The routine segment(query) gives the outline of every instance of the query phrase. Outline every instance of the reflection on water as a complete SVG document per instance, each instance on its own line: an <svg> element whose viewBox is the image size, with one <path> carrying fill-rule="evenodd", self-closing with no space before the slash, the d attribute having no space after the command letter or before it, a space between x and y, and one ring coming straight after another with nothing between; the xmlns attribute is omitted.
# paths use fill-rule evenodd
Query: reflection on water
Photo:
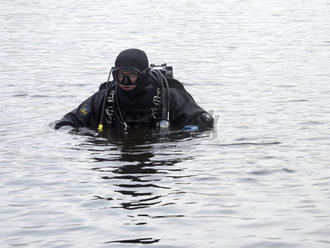
<svg viewBox="0 0 330 248"><path fill-rule="evenodd" d="M117 187L114 191L123 195L116 198L120 205L111 205L112 208L123 208L129 210L133 210L143 208L147 208L156 205L162 206L164 193L166 195L173 190L170 186L165 186L162 182L165 177L179 177L182 168L174 166L178 163L194 159L191 155L187 156L180 148L178 144L194 138L205 137L206 133L175 132L161 133L156 131L141 129L137 129L124 133L117 130L108 132L99 137L91 136L86 143L82 144L82 147L90 146L89 150L93 156L96 166L91 170L98 172L98 176L103 179L108 183ZM111 201L116 200L112 197L101 195L95 195L95 199L101 199ZM102 157L98 156L101 149ZM166 204L175 204L166 202Z"/></svg>
<svg viewBox="0 0 330 248"><path fill-rule="evenodd" d="M140 239L136 239L124 240L120 240L105 242L106 244L117 243L127 243L138 244L136 243L141 244L148 244L157 243L161 240L158 239L148 238L144 238Z"/></svg>
<svg viewBox="0 0 330 248"><path fill-rule="evenodd" d="M184 168L177 166L180 162L193 160L195 156L189 155L181 149L184 142L201 137L205 137L206 133L173 132L165 133L161 133L154 131L139 129L125 133L113 131L114 132L105 133L101 136L90 136L85 143L81 144L81 147L87 147L94 160L92 170L111 190L103 190L94 195L94 200L103 201L107 208L112 209L117 209L121 211L128 211L133 212L127 216L131 220L124 225L132 225L142 229L152 224L154 219L168 219L185 217L183 214L172 214L165 212L156 215L155 209L161 209L176 205L175 196L173 199L170 195L182 194L183 190L179 190L168 182L180 178L188 178L191 176L183 172ZM103 243L109 245L113 244L116 248L120 244L150 244L157 243L161 240L157 234L153 234L154 237L130 238L128 235L126 239L113 239ZM145 212L135 212L140 210Z"/></svg>

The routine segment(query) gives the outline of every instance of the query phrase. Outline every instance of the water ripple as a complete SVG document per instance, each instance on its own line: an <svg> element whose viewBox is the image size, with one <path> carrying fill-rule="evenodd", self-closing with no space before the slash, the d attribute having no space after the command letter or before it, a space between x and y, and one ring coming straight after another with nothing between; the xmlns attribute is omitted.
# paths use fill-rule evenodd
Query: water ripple
<svg viewBox="0 0 330 248"><path fill-rule="evenodd" d="M156 1L137 0L109 6L109 1L81 1L78 8L76 1L27 1L0 1L0 79L1 83L0 158L0 240L3 247L27 246L36 247L133 247L147 245L157 247L329 247L330 197L329 146L330 142L329 79L329 5L329 0L303 1L229 1L204 0ZM214 131L199 133L174 132L165 135L149 132L130 134L106 134L99 136L93 131L84 128L76 132L65 129L54 131L54 122L98 90L99 84L105 81L118 52L129 47L141 48L147 52L151 63L167 63L174 67L174 76L184 82L186 88L200 105L213 113L216 121Z"/></svg>

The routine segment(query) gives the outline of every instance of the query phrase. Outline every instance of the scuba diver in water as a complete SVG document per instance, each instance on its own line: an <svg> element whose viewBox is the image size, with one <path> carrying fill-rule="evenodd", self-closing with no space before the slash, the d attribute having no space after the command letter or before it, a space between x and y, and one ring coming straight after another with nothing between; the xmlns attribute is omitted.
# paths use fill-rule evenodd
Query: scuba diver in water
<svg viewBox="0 0 330 248"><path fill-rule="evenodd" d="M179 129L190 130L193 126L193 130L205 130L213 127L213 117L207 112L197 105L192 96L188 93L180 82L174 79L171 71L167 69L166 65L162 65L161 69L156 69L152 64L150 68L148 58L144 51L137 49L128 49L119 53L115 61L115 66L111 70L107 82L101 84L98 91L79 105L77 108L68 113L60 120L55 123L55 130L63 126L71 126L74 128L86 127L101 132L117 128L121 128L126 131L132 128L150 128L169 129L174 130ZM112 74L113 80L109 81Z"/></svg>

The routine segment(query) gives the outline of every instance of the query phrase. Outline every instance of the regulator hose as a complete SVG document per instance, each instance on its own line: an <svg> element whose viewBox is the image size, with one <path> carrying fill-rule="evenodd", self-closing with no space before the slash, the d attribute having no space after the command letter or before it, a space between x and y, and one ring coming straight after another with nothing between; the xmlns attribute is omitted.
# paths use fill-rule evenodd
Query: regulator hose
<svg viewBox="0 0 330 248"><path fill-rule="evenodd" d="M160 121L160 123L163 122L164 128L168 128L169 124L169 109L170 105L169 96L169 86L168 82L166 78L161 71L156 69L151 69L153 70L150 70L149 74L152 80L161 88L162 98L163 103L162 106L162 117Z"/></svg>

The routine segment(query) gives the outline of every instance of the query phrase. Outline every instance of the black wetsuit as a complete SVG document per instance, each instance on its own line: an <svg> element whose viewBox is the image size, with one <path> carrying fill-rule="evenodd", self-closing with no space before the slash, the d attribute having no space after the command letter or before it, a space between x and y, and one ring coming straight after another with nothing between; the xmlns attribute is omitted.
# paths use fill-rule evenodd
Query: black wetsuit
<svg viewBox="0 0 330 248"><path fill-rule="evenodd" d="M110 81L111 87L107 87L108 82L101 85L99 91L94 94L83 102L75 109L68 113L59 121L57 121L55 128L57 129L63 126L71 126L75 128L85 127L97 130L99 123L103 123L105 129L128 126L128 128L145 127L152 128L156 128L159 121L162 115L162 107L163 101L159 86L149 83L141 87L129 92L123 90L118 86ZM213 128L213 119L211 115L197 105L192 96L186 91L181 83L174 79L168 79L169 87L169 119L171 129L180 129L187 125L197 125L201 129ZM101 116L103 111L103 121Z"/></svg>

